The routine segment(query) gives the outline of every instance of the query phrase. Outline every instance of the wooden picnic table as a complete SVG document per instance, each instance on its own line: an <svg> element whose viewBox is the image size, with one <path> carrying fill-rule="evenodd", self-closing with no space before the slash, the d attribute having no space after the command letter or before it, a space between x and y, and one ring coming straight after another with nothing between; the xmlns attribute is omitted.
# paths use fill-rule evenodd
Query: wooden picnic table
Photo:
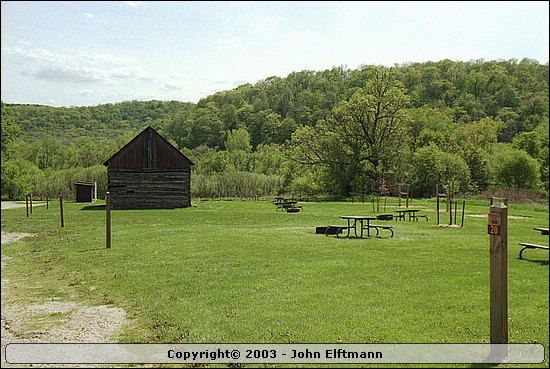
<svg viewBox="0 0 550 369"><path fill-rule="evenodd" d="M549 232L549 228L545 228L535 227L537 228L533 228L533 230L540 231L541 233L541 235L548 235L550 234Z"/></svg>
<svg viewBox="0 0 550 369"><path fill-rule="evenodd" d="M528 249L536 249L549 250L549 246L545 245L536 244L532 243L522 242L518 244L522 247L519 254L519 258L522 259L522 255L525 250ZM532 230L538 231L543 235L549 235L549 228L537 227L536 227Z"/></svg>
<svg viewBox="0 0 550 369"><path fill-rule="evenodd" d="M299 212L299 211L302 207L297 205L298 201L287 199L281 197L277 197L276 196L275 201L272 201L275 206L276 206L276 210L280 210L279 209L283 210L287 212Z"/></svg>

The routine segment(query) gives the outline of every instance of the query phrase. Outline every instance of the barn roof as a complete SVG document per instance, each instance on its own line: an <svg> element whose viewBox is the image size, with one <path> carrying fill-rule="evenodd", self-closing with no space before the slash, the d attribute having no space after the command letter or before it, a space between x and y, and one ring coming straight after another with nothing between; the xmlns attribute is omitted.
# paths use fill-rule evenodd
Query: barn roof
<svg viewBox="0 0 550 369"><path fill-rule="evenodd" d="M103 163L106 167L118 169L179 169L186 168L195 164L150 126L149 126Z"/></svg>

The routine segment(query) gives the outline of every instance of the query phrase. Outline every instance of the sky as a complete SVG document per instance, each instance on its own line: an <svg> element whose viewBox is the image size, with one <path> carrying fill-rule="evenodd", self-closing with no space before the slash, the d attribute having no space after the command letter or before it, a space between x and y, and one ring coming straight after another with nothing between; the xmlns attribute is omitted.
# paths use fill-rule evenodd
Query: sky
<svg viewBox="0 0 550 369"><path fill-rule="evenodd" d="M364 65L394 66L409 63L435 62L446 59L465 62L482 59L486 61L531 59L545 65L549 59L549 1L462 1L395 1L306 1L221 1L1 1L1 100L5 103L49 105L58 107L90 106L127 101L173 100L194 103L216 92L230 90L247 83L253 84L270 77L285 77L292 73L306 70L318 71L339 67L355 70Z"/></svg>

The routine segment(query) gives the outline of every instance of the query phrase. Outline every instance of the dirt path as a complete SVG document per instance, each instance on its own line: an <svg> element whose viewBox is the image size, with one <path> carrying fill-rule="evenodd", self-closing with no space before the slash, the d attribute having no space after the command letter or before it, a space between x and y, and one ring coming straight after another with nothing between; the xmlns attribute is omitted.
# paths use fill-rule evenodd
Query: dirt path
<svg viewBox="0 0 550 369"><path fill-rule="evenodd" d="M22 281L5 279L2 272L1 289L1 368L38 367L117 367L113 365L79 365L15 364L10 364L5 361L5 348L8 343L107 343L116 342L115 336L126 322L124 309L102 306L84 306L76 302L55 300L39 303L30 303L26 301L19 301L9 292L21 286ZM29 237L33 234L23 233L7 233L1 232L1 243L15 242L24 237ZM10 259L2 254L1 264L3 269L9 267ZM6 205L2 201L2 210Z"/></svg>
<svg viewBox="0 0 550 369"><path fill-rule="evenodd" d="M15 201L2 201L1 204L1 209L9 209L16 208L25 207L27 206L25 202ZM46 201L33 201L32 206L39 206L46 205Z"/></svg>

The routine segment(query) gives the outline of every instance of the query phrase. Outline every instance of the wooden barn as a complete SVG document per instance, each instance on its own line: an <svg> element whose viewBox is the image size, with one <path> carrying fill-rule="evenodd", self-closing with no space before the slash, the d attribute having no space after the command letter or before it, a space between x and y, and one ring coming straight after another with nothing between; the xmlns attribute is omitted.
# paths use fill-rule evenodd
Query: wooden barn
<svg viewBox="0 0 550 369"><path fill-rule="evenodd" d="M116 209L176 208L191 207L190 185L191 177L191 168L194 163L184 155L157 132L150 125L116 153L103 163L108 169L108 190L111 195L111 208Z"/></svg>

